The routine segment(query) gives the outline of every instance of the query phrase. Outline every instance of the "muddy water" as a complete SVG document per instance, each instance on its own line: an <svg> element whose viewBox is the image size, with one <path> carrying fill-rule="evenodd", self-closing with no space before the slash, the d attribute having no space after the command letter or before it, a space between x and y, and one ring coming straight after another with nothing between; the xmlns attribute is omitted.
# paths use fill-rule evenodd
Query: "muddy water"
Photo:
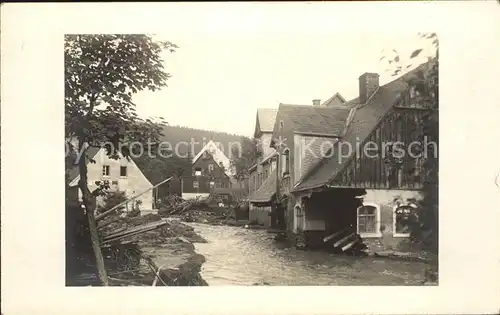
<svg viewBox="0 0 500 315"><path fill-rule="evenodd" d="M261 230L250 230L239 227L215 226L193 223L189 223L194 227L196 232L206 239L209 243L195 244L196 251L205 256L206 261L202 268L201 276L212 286L217 285L251 285L255 283L267 283L271 285L420 285L424 278L425 263L400 261L369 257L351 257L335 255L323 252L301 251L281 246L272 239L273 235Z"/></svg>

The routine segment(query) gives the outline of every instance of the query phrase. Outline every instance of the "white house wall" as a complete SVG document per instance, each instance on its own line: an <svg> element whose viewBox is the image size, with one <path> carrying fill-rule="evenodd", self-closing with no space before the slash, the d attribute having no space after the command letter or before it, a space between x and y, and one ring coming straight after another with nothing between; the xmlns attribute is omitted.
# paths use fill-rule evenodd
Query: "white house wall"
<svg viewBox="0 0 500 315"><path fill-rule="evenodd" d="M262 159L264 159L274 153L275 153L275 149L270 147L270 145L272 138L272 133L263 133L260 138L262 148L263 156L262 154Z"/></svg>
<svg viewBox="0 0 500 315"><path fill-rule="evenodd" d="M105 150L101 149L93 159L94 159L96 163L87 163L88 175L88 181L89 189L92 191L96 189L95 181L99 181L108 180L112 189L116 189L121 191L125 191L127 197L131 197L144 191L153 186L133 161L122 158L118 160L110 159L106 154ZM140 210L153 210L153 190L152 190L133 200L141 200ZM127 177L120 177L120 166L127 166ZM104 165L110 165L110 171L109 176L103 176L102 172ZM128 206L128 211L132 210L132 202ZM119 185L113 185L112 181L117 181ZM98 203L102 203L102 199L98 198Z"/></svg>

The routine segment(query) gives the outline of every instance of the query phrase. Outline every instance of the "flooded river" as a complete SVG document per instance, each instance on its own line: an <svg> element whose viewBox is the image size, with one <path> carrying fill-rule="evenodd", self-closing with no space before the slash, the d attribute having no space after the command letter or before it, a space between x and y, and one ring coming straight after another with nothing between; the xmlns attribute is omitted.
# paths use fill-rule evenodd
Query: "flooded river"
<svg viewBox="0 0 500 315"><path fill-rule="evenodd" d="M267 283L271 285L420 285L424 277L425 263L400 261L369 257L352 257L335 255L323 252L302 251L284 247L273 240L273 234L269 234L263 230L250 230L239 227L215 226L194 223L190 223L197 233L206 239L209 243L195 244L196 251L206 257L206 261L202 268L202 276L211 286L220 285L251 285L255 283Z"/></svg>

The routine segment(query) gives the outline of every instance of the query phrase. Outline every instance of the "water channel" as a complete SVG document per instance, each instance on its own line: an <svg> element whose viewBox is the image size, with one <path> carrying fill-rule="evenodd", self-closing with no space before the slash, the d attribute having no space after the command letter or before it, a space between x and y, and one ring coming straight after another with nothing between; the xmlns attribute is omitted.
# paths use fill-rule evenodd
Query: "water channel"
<svg viewBox="0 0 500 315"><path fill-rule="evenodd" d="M272 239L273 235L268 233L264 230L250 230L239 227L219 226L213 226L204 224L190 223L197 233L206 239L208 243L195 243L196 251L205 256L206 261L202 268L201 276L212 286L223 285L251 285L255 283L266 283L272 285L420 285L424 278L424 271L428 264L421 262L399 261L382 258L341 256L319 251L303 251L285 247Z"/></svg>

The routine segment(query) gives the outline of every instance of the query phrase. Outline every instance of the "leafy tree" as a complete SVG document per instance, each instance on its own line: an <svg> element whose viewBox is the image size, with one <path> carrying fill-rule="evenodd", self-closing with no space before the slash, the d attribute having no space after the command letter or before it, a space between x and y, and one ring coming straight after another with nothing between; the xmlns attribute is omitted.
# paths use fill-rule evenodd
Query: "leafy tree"
<svg viewBox="0 0 500 315"><path fill-rule="evenodd" d="M243 182L249 178L250 174L250 168L255 165L260 157L262 157L262 152L259 146L259 140L254 138L241 137L240 141L241 145L240 147L234 146L232 147L231 158L231 167L233 171L235 179L239 182Z"/></svg>
<svg viewBox="0 0 500 315"><path fill-rule="evenodd" d="M105 146L110 157L117 158L120 151L127 158L130 154L130 146L121 146L127 142L138 141L144 143L148 141L157 142L162 126L149 119L144 120L138 117L132 97L136 92L147 89L153 91L166 87L166 81L170 76L164 69L161 53L166 49L174 51L176 47L173 43L158 41L147 35L106 34L104 35L66 35L64 47L65 61L65 127L66 139L71 139L70 149L74 149L73 140L77 141L76 148L82 157L76 161L79 169L80 180L78 184L82 194L83 203L85 207L100 279L104 285L108 284L95 223L93 201L87 183L86 149L90 146Z"/></svg>
<svg viewBox="0 0 500 315"><path fill-rule="evenodd" d="M437 33L423 33L419 36L429 42L434 48L435 53L428 57L428 61L425 67L414 77L408 82L409 86L416 86L423 97L430 99L433 104L432 110L427 112L423 119L423 132L422 143L428 143L427 153L424 159L424 168L427 174L423 189L423 198L419 203L420 207L418 223L412 225L411 230L412 238L417 242L421 243L431 250L438 251L438 187L439 183L438 152L433 152L434 148L432 142L436 143L437 151L439 147L439 122L438 118L439 102L439 43ZM389 64L396 64L393 75L398 75L405 69L409 69L412 65L403 63L398 53L395 57L389 60ZM422 53L425 49L418 47L409 55L407 60L412 61Z"/></svg>

